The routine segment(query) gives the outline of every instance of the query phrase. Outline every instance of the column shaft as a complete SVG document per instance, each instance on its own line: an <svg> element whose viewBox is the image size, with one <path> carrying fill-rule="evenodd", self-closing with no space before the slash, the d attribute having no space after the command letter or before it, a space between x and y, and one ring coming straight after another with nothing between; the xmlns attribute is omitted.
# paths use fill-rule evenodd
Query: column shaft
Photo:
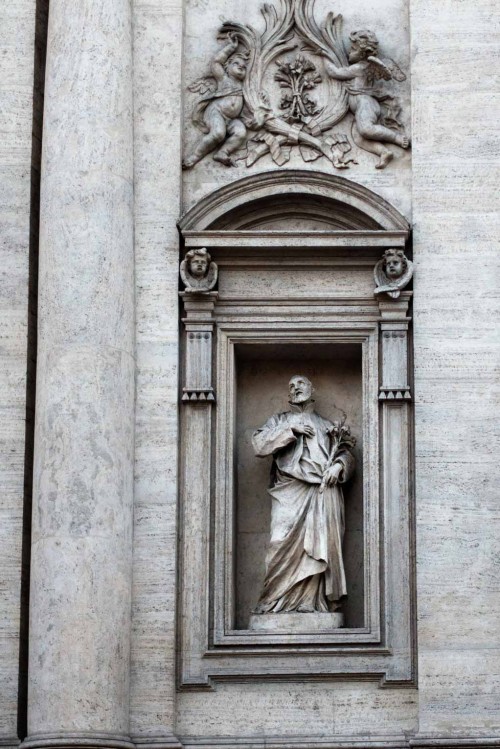
<svg viewBox="0 0 500 749"><path fill-rule="evenodd" d="M50 0L41 187L39 330L35 448L31 587L28 746L122 746L129 734L129 676L134 427L134 302L131 21L130 0Z"/></svg>

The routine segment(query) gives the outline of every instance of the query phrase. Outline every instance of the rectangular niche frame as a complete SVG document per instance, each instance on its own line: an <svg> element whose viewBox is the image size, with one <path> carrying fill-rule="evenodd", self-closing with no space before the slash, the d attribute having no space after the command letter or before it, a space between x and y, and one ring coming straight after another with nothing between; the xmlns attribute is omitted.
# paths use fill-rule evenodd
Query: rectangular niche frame
<svg viewBox="0 0 500 749"><path fill-rule="evenodd" d="M281 301L249 295L235 297L223 290L196 295L183 292L185 338L181 422L179 613L179 689L213 689L218 681L327 679L371 679L387 687L415 686L415 668L411 462L411 407L407 356L410 292L404 292L398 301L378 301L372 297L288 298ZM275 344L355 343L362 346L364 555L365 575L365 627L312 634L255 632L233 629L234 585L234 424L236 401L235 353L238 344L268 346ZM222 275L242 259L226 253L217 257ZM346 268L346 259L327 250L332 272ZM373 262L372 255L348 262L364 274ZM262 262L265 267L279 266L281 258L268 256Z"/></svg>
<svg viewBox="0 0 500 749"><path fill-rule="evenodd" d="M283 652L290 651L289 646L302 645L327 647L329 652L338 652L338 645L381 644L379 553L380 522L378 496L379 471L378 440L378 326L341 329L336 325L329 329L322 326L304 328L299 335L289 324L278 327L274 324L265 326L261 324L257 332L241 326L223 325L217 327L217 352L216 356L218 405L215 425L217 440L215 452L214 531L215 545L213 587L213 636L211 642L214 647L234 646L261 647L281 645ZM260 346L304 344L312 345L358 343L362 349L363 455L363 475L364 575L364 627L312 633L271 632L236 629L232 625L235 618L235 566L234 562L236 497L235 484L236 347L240 344Z"/></svg>

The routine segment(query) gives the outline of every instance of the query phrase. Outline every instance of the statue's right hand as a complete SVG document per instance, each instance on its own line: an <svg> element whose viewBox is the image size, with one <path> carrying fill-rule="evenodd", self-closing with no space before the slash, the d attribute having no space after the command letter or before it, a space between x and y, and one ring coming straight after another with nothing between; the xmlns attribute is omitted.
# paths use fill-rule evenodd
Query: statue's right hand
<svg viewBox="0 0 500 749"><path fill-rule="evenodd" d="M298 424L292 426L292 431L296 434L300 434L304 435L308 437L313 437L316 433L314 428L309 425Z"/></svg>
<svg viewBox="0 0 500 749"><path fill-rule="evenodd" d="M239 41L237 35L231 32L228 32L227 37L229 46L230 44L235 52L239 44Z"/></svg>

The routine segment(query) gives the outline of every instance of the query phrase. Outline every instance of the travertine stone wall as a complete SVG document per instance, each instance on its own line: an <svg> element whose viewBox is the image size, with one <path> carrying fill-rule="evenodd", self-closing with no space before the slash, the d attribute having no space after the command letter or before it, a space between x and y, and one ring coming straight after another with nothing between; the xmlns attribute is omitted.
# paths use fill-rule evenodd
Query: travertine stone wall
<svg viewBox="0 0 500 749"><path fill-rule="evenodd" d="M134 83L135 137L134 160L135 209L137 403L136 410L135 496L132 658L131 673L131 734L136 742L168 744L174 731L175 663L175 638L177 513L178 291L178 234L176 225L180 212L181 78L182 0L138 0L134 5Z"/></svg>
<svg viewBox="0 0 500 749"><path fill-rule="evenodd" d="M0 683L0 745L15 745L18 741L18 689L23 501L24 491L27 369L30 230L31 173L34 78L35 0L20 0L14 3L3 3L0 9L0 249L1 258L0 283L0 333L2 364L0 370Z"/></svg>
<svg viewBox="0 0 500 749"><path fill-rule="evenodd" d="M498 7L495 0L435 2L411 0L413 111L413 193L415 281L415 353L416 471L420 731L424 733L495 736L500 734L500 574L499 559L500 517L498 509L500 474L498 465L499 347L498 329L500 265L498 249L499 147L498 112L499 94L498 75Z"/></svg>

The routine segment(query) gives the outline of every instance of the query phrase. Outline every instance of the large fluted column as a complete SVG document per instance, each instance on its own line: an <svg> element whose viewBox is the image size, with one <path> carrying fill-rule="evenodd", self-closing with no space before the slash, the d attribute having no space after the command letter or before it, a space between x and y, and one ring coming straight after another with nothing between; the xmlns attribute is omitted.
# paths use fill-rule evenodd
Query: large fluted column
<svg viewBox="0 0 500 749"><path fill-rule="evenodd" d="M133 467L134 345L131 17L130 0L50 0L43 147L40 243L39 351L38 355L30 619L28 746L118 746L129 745L129 665Z"/></svg>

